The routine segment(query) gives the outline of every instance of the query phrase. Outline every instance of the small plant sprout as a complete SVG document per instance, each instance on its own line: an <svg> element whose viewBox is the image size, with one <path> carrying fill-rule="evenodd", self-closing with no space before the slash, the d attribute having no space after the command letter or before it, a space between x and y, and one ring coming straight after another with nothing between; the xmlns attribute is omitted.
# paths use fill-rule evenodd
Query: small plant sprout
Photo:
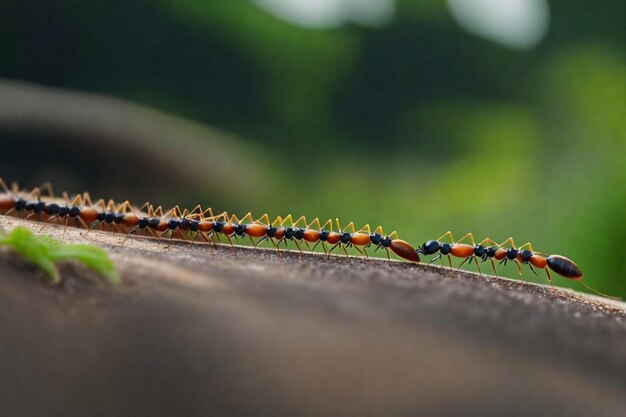
<svg viewBox="0 0 626 417"><path fill-rule="evenodd" d="M109 283L114 285L120 283L120 278L114 264L109 257L106 251L98 247L86 244L64 244L48 236L36 237L26 228L18 227L7 233L0 234L0 245L8 246L44 271L55 284L60 282L60 274L55 262L62 261L78 261L106 278Z"/></svg>

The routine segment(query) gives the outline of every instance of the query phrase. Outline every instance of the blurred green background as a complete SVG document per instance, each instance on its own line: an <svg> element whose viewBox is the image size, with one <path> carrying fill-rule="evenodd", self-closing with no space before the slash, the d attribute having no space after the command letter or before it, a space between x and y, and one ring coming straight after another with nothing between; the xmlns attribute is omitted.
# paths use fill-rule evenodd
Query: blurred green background
<svg viewBox="0 0 626 417"><path fill-rule="evenodd" d="M381 226L416 245L452 229L457 238L469 231L481 239L488 236L500 242L512 235L519 245L531 240L536 250L565 255L581 265L589 284L605 292L626 297L626 221L626 3L620 0L602 2L521 0L450 0L446 1L362 0L63 1L3 0L0 5L0 89L0 176L31 186L49 180L72 193L87 189L100 197L147 199L164 205L201 202L225 211L333 217ZM43 100L26 100L9 88L17 80L29 82L34 89L50 87L89 93L124 116L108 120L108 112L79 113L90 107L55 95L45 123L28 111ZM499 269L503 275L516 276L514 265ZM69 115L62 126L55 126L64 110ZM145 107L161 111L139 117ZM84 126L101 125L96 134ZM557 285L570 285L565 279L557 278Z"/></svg>

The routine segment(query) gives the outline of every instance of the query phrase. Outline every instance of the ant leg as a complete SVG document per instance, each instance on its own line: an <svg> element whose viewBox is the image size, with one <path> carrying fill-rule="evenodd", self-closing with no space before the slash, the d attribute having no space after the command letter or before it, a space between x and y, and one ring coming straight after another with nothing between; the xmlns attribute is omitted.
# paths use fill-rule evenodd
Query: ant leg
<svg viewBox="0 0 626 417"><path fill-rule="evenodd" d="M352 233L356 233L356 231L355 226L353 222L350 222L346 227L345 226L343 230L345 233L346 229L350 228L352 231ZM337 220L338 222L338 219Z"/></svg>
<svg viewBox="0 0 626 417"><path fill-rule="evenodd" d="M50 182L47 182L43 184L38 188L45 190L50 198L55 198L52 186Z"/></svg>
<svg viewBox="0 0 626 417"><path fill-rule="evenodd" d="M27 191L25 190L21 191L19 187L19 184L15 181L14 180L11 184L11 191L10 193L17 196L18 195L22 195Z"/></svg>
<svg viewBox="0 0 626 417"><path fill-rule="evenodd" d="M78 215L75 219L76 224L78 229L82 228L87 229L89 228L89 225L79 216ZM66 222L66 226L67 228L67 224ZM64 231L65 233L65 228ZM68 219L69 221L69 218Z"/></svg>
<svg viewBox="0 0 626 417"><path fill-rule="evenodd" d="M42 233L45 228L50 221L58 217L57 215L53 215L43 222L42 226L39 230L38 233Z"/></svg>
<svg viewBox="0 0 626 417"><path fill-rule="evenodd" d="M96 220L92 225L90 225L86 232L82 234L82 237L86 237L92 229L93 229L97 226L101 224L101 221ZM67 222L66 225L67 227Z"/></svg>
<svg viewBox="0 0 626 417"><path fill-rule="evenodd" d="M623 301L622 300L620 297L611 296L603 293L597 290L596 290L581 280L580 279L579 283L589 290L597 294L607 298L619 301Z"/></svg>
<svg viewBox="0 0 626 417"><path fill-rule="evenodd" d="M301 221L305 230L308 226L306 218L303 214L301 217L296 220L293 224L294 227L296 227Z"/></svg>
<svg viewBox="0 0 626 417"><path fill-rule="evenodd" d="M333 231L333 226L332 219L328 219L320 229L320 230L324 230L328 227L331 232Z"/></svg>
<svg viewBox="0 0 626 417"><path fill-rule="evenodd" d="M368 235L372 234L371 233L371 229L369 224L367 224L357 231L360 233L365 233ZM379 227L382 231L382 227L379 226ZM378 230L378 229L379 228L375 229Z"/></svg>
<svg viewBox="0 0 626 417"><path fill-rule="evenodd" d="M516 248L516 245L513 238L511 237L510 237L503 242L498 245L498 246L503 247L508 243L510 244L512 248Z"/></svg>
<svg viewBox="0 0 626 417"><path fill-rule="evenodd" d="M321 241L321 245L321 246L324 252L324 254L327 254L327 250L326 247L325 242L318 240L311 250L313 252Z"/></svg>
<svg viewBox="0 0 626 417"><path fill-rule="evenodd" d="M474 260L476 264L479 274L482 275L482 273L477 257L474 257Z"/></svg>
<svg viewBox="0 0 626 417"><path fill-rule="evenodd" d="M319 218L315 218L311 223L306 226L307 229L309 229L315 224L317 224L317 228L313 228L314 229L312 230L318 230L318 231L322 230Z"/></svg>
<svg viewBox="0 0 626 417"><path fill-rule="evenodd" d="M113 222L112 227L114 230L114 232L122 234L125 232L116 224L114 223Z"/></svg>
<svg viewBox="0 0 626 417"><path fill-rule="evenodd" d="M547 268L545 268L546 273L547 275L552 288L554 290L556 289L551 276Z"/></svg>
<svg viewBox="0 0 626 417"><path fill-rule="evenodd" d="M199 236L206 242L209 243L209 247L212 251L212 244L215 244L208 238L207 238L203 232L198 231L197 233L196 231L193 239L190 245L193 245Z"/></svg>
<svg viewBox="0 0 626 417"><path fill-rule="evenodd" d="M88 192L84 192L86 193L83 193L82 200L84 201L84 205L90 206L94 206L94 204L92 200L92 198Z"/></svg>
<svg viewBox="0 0 626 417"><path fill-rule="evenodd" d="M191 232L195 234L193 234L193 239L190 239L190 247L192 247L196 240L198 236L199 232L195 231L197 232Z"/></svg>
<svg viewBox="0 0 626 417"><path fill-rule="evenodd" d="M531 252L535 252L534 248L532 246L531 242L527 242L516 249L521 250L525 247L528 246Z"/></svg>
<svg viewBox="0 0 626 417"><path fill-rule="evenodd" d="M268 237L268 242L269 240L278 252L281 257L283 256L282 252L280 250L279 245L273 240L275 239L269 239Z"/></svg>
<svg viewBox="0 0 626 417"><path fill-rule="evenodd" d="M290 214L285 217L286 218L281 218L281 222L280 224L282 227L285 223L289 222L292 226L293 224L293 219L291 214Z"/></svg>
<svg viewBox="0 0 626 417"><path fill-rule="evenodd" d="M192 215L198 214L203 212L202 208L200 204L198 204L189 212L187 213L191 216Z"/></svg>
<svg viewBox="0 0 626 417"><path fill-rule="evenodd" d="M445 233L437 239L435 240L440 241L445 237L448 236L450 240L450 242L454 243L455 242L451 231L448 231Z"/></svg>
<svg viewBox="0 0 626 417"><path fill-rule="evenodd" d="M475 257L474 256L473 254L472 256L466 257L461 263L458 268L459 271L463 265L464 264L469 260Z"/></svg>
<svg viewBox="0 0 626 417"><path fill-rule="evenodd" d="M475 246L475 240L473 234L470 232L465 235L455 243L459 243L461 242L467 238L470 238L470 240L473 246Z"/></svg>
<svg viewBox="0 0 626 417"><path fill-rule="evenodd" d="M442 258L442 255L439 253L435 258L431 259L428 263L428 265L432 264L432 263L437 261L438 260Z"/></svg>
<svg viewBox="0 0 626 417"><path fill-rule="evenodd" d="M250 212L249 211L246 215L241 218L240 223L244 223L245 220L248 219L250 223L253 223L252 213Z"/></svg>
<svg viewBox="0 0 626 417"><path fill-rule="evenodd" d="M175 230L170 233L169 239L165 247L163 248L168 249L171 245L171 244L175 237L176 233L179 230Z"/></svg>
<svg viewBox="0 0 626 417"><path fill-rule="evenodd" d="M495 276L498 277L497 268L496 270L495 261L494 263L493 259L489 258L490 261L492 265L494 272Z"/></svg>
<svg viewBox="0 0 626 417"><path fill-rule="evenodd" d="M211 248L216 245L215 243L209 236L202 232L198 232L196 236L196 239L198 235L201 237L208 243Z"/></svg>
<svg viewBox="0 0 626 417"><path fill-rule="evenodd" d="M482 240L482 241L477 244L483 246L484 246L485 243L488 243L493 246L500 246L499 244L492 239L488 237Z"/></svg>
<svg viewBox="0 0 626 417"><path fill-rule="evenodd" d="M259 223L267 226L271 224L270 223L269 215L266 213L253 222L254 223ZM264 221L261 220L266 220Z"/></svg>
<svg viewBox="0 0 626 417"><path fill-rule="evenodd" d="M62 238L65 237L66 232L69 222L69 217L66 217L65 222L65 223L62 233Z"/></svg>
<svg viewBox="0 0 626 417"><path fill-rule="evenodd" d="M369 259L369 255L368 257L367 252L363 252L358 246L353 246L361 255L367 257L365 258Z"/></svg>
<svg viewBox="0 0 626 417"><path fill-rule="evenodd" d="M0 187L3 189L4 193L8 194L12 194L9 188L6 184L2 178L0 178Z"/></svg>
<svg viewBox="0 0 626 417"><path fill-rule="evenodd" d="M170 236L170 239L175 239L184 241L186 240L186 236L180 228L175 228L177 229L173 230Z"/></svg>
<svg viewBox="0 0 626 417"><path fill-rule="evenodd" d="M518 269L521 281L522 281L522 286L524 286L526 282L523 276L522 267L521 269L521 264L516 260L514 260L514 262L516 265Z"/></svg>
<svg viewBox="0 0 626 417"><path fill-rule="evenodd" d="M136 232L139 228L140 227L136 227L132 229L131 229L126 236L122 241L120 245L122 245L122 247L130 235Z"/></svg>

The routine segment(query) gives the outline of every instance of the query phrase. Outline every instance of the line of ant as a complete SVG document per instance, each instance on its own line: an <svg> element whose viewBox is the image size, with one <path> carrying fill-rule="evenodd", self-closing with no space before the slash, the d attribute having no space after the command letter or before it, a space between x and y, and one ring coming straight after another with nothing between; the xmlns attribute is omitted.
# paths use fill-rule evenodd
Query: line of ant
<svg viewBox="0 0 626 417"><path fill-rule="evenodd" d="M247 236L254 247L267 240L279 251L281 243L287 248L289 241L293 242L300 254L304 243L308 251L314 251L319 245L327 256L340 247L348 257L348 248L352 247L363 256L369 259L368 248L375 247L375 251L383 249L390 261L390 252L405 260L420 263L420 255L436 255L429 263L448 257L448 263L452 268L451 256L462 259L459 269L466 263L475 263L481 275L481 263L489 261L497 277L496 261L500 264L515 263L524 284L522 265L527 265L536 276L535 268L544 270L552 287L554 285L550 270L568 279L579 282L587 288L603 296L610 297L595 290L582 281L583 275L579 267L571 260L559 255L550 255L535 251L530 241L518 247L511 236L500 244L488 237L477 243L472 233L468 233L456 242L450 230L435 240L429 240L416 249L407 242L399 238L396 231L386 235L381 225L372 231L369 224L357 230L353 221L341 228L340 219L336 219L336 232L330 219L323 223L317 217L309 223L304 215L294 221L291 214L283 218L279 216L272 221L267 213L254 220L251 211L240 218L226 212L215 214L211 208L203 209L199 204L190 211L176 206L166 212L161 206L155 207L148 202L136 209L128 200L118 204L112 200L106 201L101 199L94 203L88 193L78 194L71 201L67 193L62 194L63 203L46 200L55 198L49 182L26 193L13 183L10 190L0 177L0 186L4 191L0 196L0 211L6 211L5 216L15 212L27 212L25 219L35 219L43 222L42 230L52 221L64 220L64 232L72 220L77 228L86 229L85 235L97 227L126 235L121 244L138 231L143 231L147 235L160 239L168 235L171 239L178 238L185 240L192 234L191 245L200 237L214 247L222 235L232 247L234 241ZM42 190L48 194L42 197Z"/></svg>

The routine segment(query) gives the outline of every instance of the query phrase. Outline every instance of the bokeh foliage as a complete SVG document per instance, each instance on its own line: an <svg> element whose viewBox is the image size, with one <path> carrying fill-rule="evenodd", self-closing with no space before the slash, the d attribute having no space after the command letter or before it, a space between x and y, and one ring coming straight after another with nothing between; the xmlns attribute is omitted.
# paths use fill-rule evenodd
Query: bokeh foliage
<svg viewBox="0 0 626 417"><path fill-rule="evenodd" d="M358 224L382 224L386 230L398 229L402 237L417 244L451 230L458 236L472 230L477 238L489 236L500 242L512 234L519 244L532 241L536 249L569 256L581 266L589 284L611 294L626 296L626 255L623 244L626 239L626 55L623 20L626 15L626 2L606 1L601 6L579 1L550 1L551 23L547 38L532 51L514 51L467 34L454 23L443 1L397 1L396 17L380 29L349 25L329 30L311 30L288 25L246 1L80 1L43 2L7 0L0 3L0 76L50 85L114 95L187 117L234 133L265 150L260 159L274 174L274 181L260 197L248 198L246 193L211 196L211 201L222 208L240 212L294 213L354 220ZM184 201L204 197L200 189L193 195L173 196ZM74 155L52 155L57 166ZM513 266L506 273L514 277Z"/></svg>

